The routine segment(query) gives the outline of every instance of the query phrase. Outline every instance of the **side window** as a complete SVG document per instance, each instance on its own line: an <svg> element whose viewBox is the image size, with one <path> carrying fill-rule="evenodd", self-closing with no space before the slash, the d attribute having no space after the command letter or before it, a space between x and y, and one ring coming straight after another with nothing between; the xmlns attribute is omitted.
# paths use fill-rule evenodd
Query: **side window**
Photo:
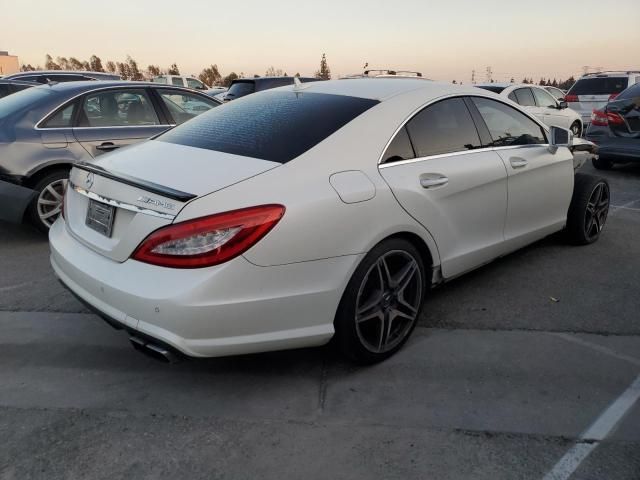
<svg viewBox="0 0 640 480"><path fill-rule="evenodd" d="M189 88L198 89L205 89L204 85L198 80L197 80L193 78L187 78L187 85Z"/></svg>
<svg viewBox="0 0 640 480"><path fill-rule="evenodd" d="M392 141L389 145L382 158L382 163L388 163L415 158L415 154L405 125L398 132Z"/></svg>
<svg viewBox="0 0 640 480"><path fill-rule="evenodd" d="M47 120L43 126L43 128L64 128L73 127L72 123L74 115L77 102L74 102L60 109L51 117Z"/></svg>
<svg viewBox="0 0 640 480"><path fill-rule="evenodd" d="M513 90L508 96L509 100L514 101L512 102L518 103L518 101L515 95L515 93Z"/></svg>
<svg viewBox="0 0 640 480"><path fill-rule="evenodd" d="M407 130L417 157L422 157L472 149L481 147L481 143L476 129L470 114L462 98L454 98L441 101L427 107L411 119L407 124Z"/></svg>
<svg viewBox="0 0 640 480"><path fill-rule="evenodd" d="M0 98L2 98L12 93L10 90L9 85L5 84L0 84Z"/></svg>
<svg viewBox="0 0 640 480"><path fill-rule="evenodd" d="M544 90L540 88L533 88L532 90L535 97L536 103L541 107L546 107L555 108L557 107L557 103L553 97L549 93Z"/></svg>
<svg viewBox="0 0 640 480"><path fill-rule="evenodd" d="M158 125L159 121L154 108L145 90L112 90L110 91L101 91L87 95L82 102L82 106L79 116L79 126L92 127L110 127L125 126Z"/></svg>
<svg viewBox="0 0 640 480"><path fill-rule="evenodd" d="M171 82L172 80L172 85L179 86L185 86L181 77L172 77Z"/></svg>
<svg viewBox="0 0 640 480"><path fill-rule="evenodd" d="M542 128L535 122L522 113L511 107L495 100L485 98L473 97L472 99L487 126L493 141L490 146L511 146L533 144L547 144L546 137Z"/></svg>
<svg viewBox="0 0 640 480"><path fill-rule="evenodd" d="M199 95L195 95L184 91L180 91L164 89L157 90L174 121L175 124L179 125L190 119L219 105L216 101L212 100L206 99Z"/></svg>
<svg viewBox="0 0 640 480"><path fill-rule="evenodd" d="M527 88L516 89L514 92L516 99L516 103L522 106L536 106L536 105L531 89Z"/></svg>

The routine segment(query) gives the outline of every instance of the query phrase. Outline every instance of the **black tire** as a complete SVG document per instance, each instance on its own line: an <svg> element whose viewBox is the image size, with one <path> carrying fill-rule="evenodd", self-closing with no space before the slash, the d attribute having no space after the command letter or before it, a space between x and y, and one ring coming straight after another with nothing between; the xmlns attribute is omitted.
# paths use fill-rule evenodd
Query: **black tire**
<svg viewBox="0 0 640 480"><path fill-rule="evenodd" d="M583 174L576 174L573 195L567 217L567 231L570 242L577 245L587 245L597 241L605 225L608 214L610 199L610 190L608 182L604 178Z"/></svg>
<svg viewBox="0 0 640 480"><path fill-rule="evenodd" d="M582 135L583 129L581 124L579 121L575 121L571 126L570 129L574 135L575 137L579 137Z"/></svg>
<svg viewBox="0 0 640 480"><path fill-rule="evenodd" d="M355 362L362 364L370 364L379 362L391 356L401 348L410 336L421 313L427 291L430 286L430 281L427 277L423 258L418 249L410 242L401 238L392 238L379 243L367 254L355 271L346 288L338 308L335 320L335 342L343 354ZM381 265L387 265L385 277L389 288L385 288ZM362 313L359 322L356 315L358 305ZM379 333L380 337L370 338Z"/></svg>
<svg viewBox="0 0 640 480"><path fill-rule="evenodd" d="M39 207L39 201L44 194L43 193L47 186L54 185L57 193L60 194L59 188L62 183L65 183L69 176L69 170L63 169L58 169L48 173L36 181L32 188L37 192L37 196L33 200L27 209L25 214L28 220L42 233L47 234L50 227L50 223L46 223L54 217L57 218L57 213L48 219L42 220L39 210L42 206ZM56 207L55 205L51 205L53 211ZM48 199L53 201L55 197Z"/></svg>
<svg viewBox="0 0 640 480"><path fill-rule="evenodd" d="M613 168L613 162L610 160L606 158L600 156L592 159L592 163L595 168L601 170L609 170Z"/></svg>

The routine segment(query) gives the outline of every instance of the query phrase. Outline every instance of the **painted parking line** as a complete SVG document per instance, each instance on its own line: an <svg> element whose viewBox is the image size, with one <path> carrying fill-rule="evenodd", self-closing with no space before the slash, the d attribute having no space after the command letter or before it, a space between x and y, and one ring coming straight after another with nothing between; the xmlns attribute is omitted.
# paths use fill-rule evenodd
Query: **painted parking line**
<svg viewBox="0 0 640 480"><path fill-rule="evenodd" d="M556 332L549 332L550 335L560 338L573 343L578 344L591 349L618 359L623 360L632 364L640 367L640 358L633 357L628 355L617 352L607 347L585 340L574 335Z"/></svg>

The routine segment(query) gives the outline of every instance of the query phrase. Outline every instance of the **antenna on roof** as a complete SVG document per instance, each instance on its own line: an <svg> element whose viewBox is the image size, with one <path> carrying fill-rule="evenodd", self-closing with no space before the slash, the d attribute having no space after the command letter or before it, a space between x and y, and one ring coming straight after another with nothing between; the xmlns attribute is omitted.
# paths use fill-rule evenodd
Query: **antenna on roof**
<svg viewBox="0 0 640 480"><path fill-rule="evenodd" d="M311 83L304 84L298 77L294 77L294 86L293 91L299 91L307 88L311 86Z"/></svg>

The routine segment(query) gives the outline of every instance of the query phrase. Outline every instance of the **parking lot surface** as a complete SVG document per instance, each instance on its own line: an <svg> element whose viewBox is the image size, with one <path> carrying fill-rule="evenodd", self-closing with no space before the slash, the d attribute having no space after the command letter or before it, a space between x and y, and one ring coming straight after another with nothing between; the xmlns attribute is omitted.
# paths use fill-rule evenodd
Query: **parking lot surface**
<svg viewBox="0 0 640 480"><path fill-rule="evenodd" d="M605 231L597 244L585 247L568 246L561 235L553 236L434 290L414 335L403 350L388 361L368 368L345 363L330 347L163 365L132 350L124 333L111 329L59 286L49 266L47 241L28 227L0 224L0 463L0 479L203 478L277 478L598 479L640 479L640 341L640 167L623 166L605 174L612 188L612 207ZM582 170L595 173L589 164Z"/></svg>

